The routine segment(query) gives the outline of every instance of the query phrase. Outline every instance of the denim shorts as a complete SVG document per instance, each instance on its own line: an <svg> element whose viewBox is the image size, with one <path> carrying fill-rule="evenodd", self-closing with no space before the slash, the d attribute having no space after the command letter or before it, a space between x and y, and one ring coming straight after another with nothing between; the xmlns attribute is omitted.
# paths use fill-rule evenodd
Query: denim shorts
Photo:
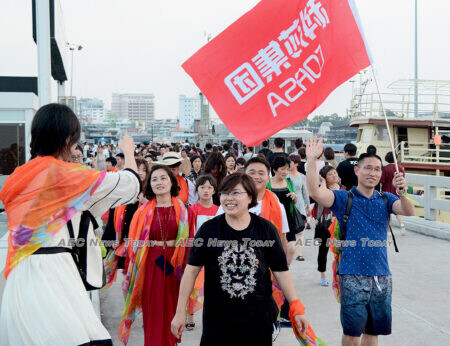
<svg viewBox="0 0 450 346"><path fill-rule="evenodd" d="M392 317L391 305L392 289L392 278L390 275L386 276L368 276L344 274L340 276L341 304L341 310L340 314L344 335L355 337L359 337L363 334L376 335L387 335L391 334Z"/></svg>

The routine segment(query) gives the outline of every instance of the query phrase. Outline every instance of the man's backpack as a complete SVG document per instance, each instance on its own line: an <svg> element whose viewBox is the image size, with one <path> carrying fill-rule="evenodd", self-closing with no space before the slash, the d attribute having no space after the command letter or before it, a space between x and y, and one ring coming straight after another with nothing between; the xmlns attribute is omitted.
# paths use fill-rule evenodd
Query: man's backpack
<svg viewBox="0 0 450 346"><path fill-rule="evenodd" d="M346 230L349 217L351 212L354 196L351 191L347 191L348 195L348 200L346 206L345 213L343 218L343 222L342 229L336 219L335 219L333 223L329 228L331 236L330 246L335 258L332 265L333 278L332 287L336 298L339 304L340 302L340 286L339 273L338 271L340 262L341 254L345 247L343 246L345 242L346 238ZM383 199L389 211L389 202L387 196L381 192L377 191ZM394 234L389 224L388 225L391 232L394 245L396 252L399 252L396 242Z"/></svg>

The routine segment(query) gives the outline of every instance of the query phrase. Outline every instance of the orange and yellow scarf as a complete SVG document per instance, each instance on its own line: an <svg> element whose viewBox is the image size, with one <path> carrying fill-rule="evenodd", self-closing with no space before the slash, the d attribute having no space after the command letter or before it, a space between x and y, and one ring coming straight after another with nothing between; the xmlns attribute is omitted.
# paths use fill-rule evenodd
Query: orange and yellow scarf
<svg viewBox="0 0 450 346"><path fill-rule="evenodd" d="M127 294L122 318L119 329L119 339L125 344L127 344L132 324L138 314L142 309L142 291L144 286L146 266L148 251L148 245L140 246L138 244L128 247L128 253L129 263L127 273L124 279L123 286L123 290ZM180 280L183 272L187 253L185 246L186 240L189 236L188 216L188 212L183 202L172 196L172 202L174 206L178 228L178 232L176 240L176 248L170 262L174 269L175 276ZM135 214L131 223L129 233L129 238L143 243L149 241L150 229L156 207L156 198L153 198L138 209Z"/></svg>
<svg viewBox="0 0 450 346"><path fill-rule="evenodd" d="M9 239L5 271L5 277L7 278L12 269L22 260L32 254L49 241L56 235L93 194L105 177L105 173L87 168L79 164L63 162L52 156L40 156L17 168L9 177L0 192L0 198L3 202L8 218Z"/></svg>

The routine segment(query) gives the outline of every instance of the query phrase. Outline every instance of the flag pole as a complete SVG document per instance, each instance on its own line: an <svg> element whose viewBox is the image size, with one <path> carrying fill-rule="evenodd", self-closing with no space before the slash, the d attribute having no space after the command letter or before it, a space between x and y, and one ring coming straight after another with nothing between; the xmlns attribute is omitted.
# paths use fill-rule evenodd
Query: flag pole
<svg viewBox="0 0 450 346"><path fill-rule="evenodd" d="M396 173L399 173L398 165L395 148L394 147L393 140L390 129L389 124L385 110L380 91L375 71L373 64L372 63L371 67L379 99L382 111L385 121L389 139L393 155L394 162L396 170Z"/></svg>
<svg viewBox="0 0 450 346"><path fill-rule="evenodd" d="M387 117L382 99L377 79L374 67L371 65L372 72L374 79L381 107L382 111L385 121L388 134L391 147L393 155L395 165L397 174L399 172L397 160L392 137Z"/></svg>

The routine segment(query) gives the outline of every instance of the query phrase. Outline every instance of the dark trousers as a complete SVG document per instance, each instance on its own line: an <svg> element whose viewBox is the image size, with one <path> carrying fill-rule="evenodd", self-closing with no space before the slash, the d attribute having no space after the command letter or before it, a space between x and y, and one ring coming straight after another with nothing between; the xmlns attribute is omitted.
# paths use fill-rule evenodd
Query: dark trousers
<svg viewBox="0 0 450 346"><path fill-rule="evenodd" d="M320 241L320 244L318 248L318 259L317 257L318 265L318 272L326 272L327 256L329 248L327 243L329 238L330 238L330 234L328 230L331 224L331 220L329 220L320 222L316 225L314 238L318 241Z"/></svg>

